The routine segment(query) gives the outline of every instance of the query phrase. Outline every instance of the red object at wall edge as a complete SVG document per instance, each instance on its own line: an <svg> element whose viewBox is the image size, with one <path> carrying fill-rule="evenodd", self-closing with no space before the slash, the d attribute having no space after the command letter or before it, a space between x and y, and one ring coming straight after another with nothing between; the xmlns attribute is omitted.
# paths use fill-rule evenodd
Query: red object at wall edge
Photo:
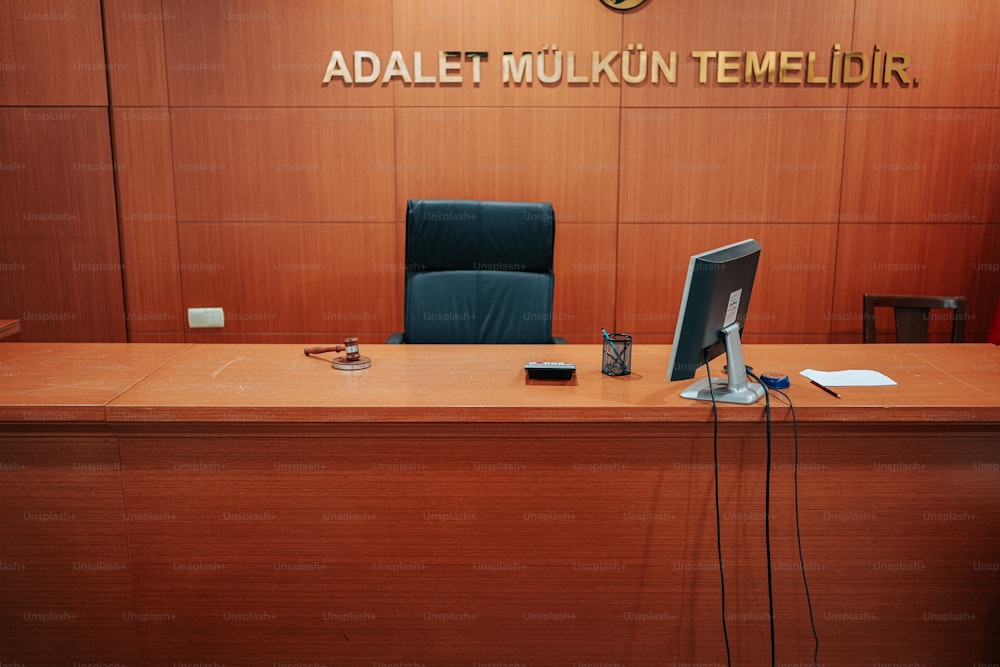
<svg viewBox="0 0 1000 667"><path fill-rule="evenodd" d="M1000 303L998 303L998 307L991 326L988 338L988 341L996 345L1000 345Z"/></svg>

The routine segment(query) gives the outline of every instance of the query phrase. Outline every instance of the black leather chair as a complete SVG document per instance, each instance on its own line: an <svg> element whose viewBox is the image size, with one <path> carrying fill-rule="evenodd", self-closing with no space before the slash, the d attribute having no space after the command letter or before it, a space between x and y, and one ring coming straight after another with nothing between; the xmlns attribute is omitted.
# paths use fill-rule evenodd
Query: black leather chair
<svg viewBox="0 0 1000 667"><path fill-rule="evenodd" d="M404 331L390 336L388 343L441 344L538 344L566 342L552 336L552 312L554 281L553 264L555 233L555 215L551 203L460 200L409 200L407 206L405 263Z"/></svg>
<svg viewBox="0 0 1000 667"><path fill-rule="evenodd" d="M875 309L879 307L889 307L894 308L896 336L896 343L928 343L929 325L932 318L932 310L950 310L949 318L952 324L951 343L964 343L966 311L966 298L962 296L920 296L889 294L863 294L863 314L864 320L863 343L876 343L876 330Z"/></svg>

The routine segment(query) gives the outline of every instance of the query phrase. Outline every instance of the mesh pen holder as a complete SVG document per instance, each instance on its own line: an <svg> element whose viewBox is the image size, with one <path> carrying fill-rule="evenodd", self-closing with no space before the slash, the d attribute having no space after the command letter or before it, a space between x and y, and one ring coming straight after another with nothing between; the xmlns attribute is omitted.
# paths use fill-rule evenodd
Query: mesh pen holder
<svg viewBox="0 0 1000 667"><path fill-rule="evenodd" d="M609 333L603 341L602 358L602 373L611 376L620 376L629 375L631 371L632 343L632 335L616 333Z"/></svg>

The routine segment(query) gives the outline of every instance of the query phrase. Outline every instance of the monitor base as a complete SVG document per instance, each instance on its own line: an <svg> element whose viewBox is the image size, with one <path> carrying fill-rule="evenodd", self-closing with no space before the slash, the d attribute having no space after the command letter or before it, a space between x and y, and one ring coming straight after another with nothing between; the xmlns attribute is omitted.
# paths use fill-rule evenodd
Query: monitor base
<svg viewBox="0 0 1000 667"><path fill-rule="evenodd" d="M731 389L726 378L716 377L718 378L705 378L694 383L682 391L680 395L683 398L713 402L713 394L715 402L749 405L754 403L764 397L765 389L761 384L747 382L741 387Z"/></svg>

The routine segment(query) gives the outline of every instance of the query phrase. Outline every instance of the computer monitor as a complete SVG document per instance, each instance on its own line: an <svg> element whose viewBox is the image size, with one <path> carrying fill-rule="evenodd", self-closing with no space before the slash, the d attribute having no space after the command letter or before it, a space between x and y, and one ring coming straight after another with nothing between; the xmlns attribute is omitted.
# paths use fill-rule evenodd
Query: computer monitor
<svg viewBox="0 0 1000 667"><path fill-rule="evenodd" d="M727 378L709 376L694 383L680 393L684 398L742 404L752 404L764 396L764 389L760 384L748 382L741 340L761 249L760 244L752 238L695 255L690 260L671 352L667 380L673 381L694 379L698 368L725 353L727 361Z"/></svg>

